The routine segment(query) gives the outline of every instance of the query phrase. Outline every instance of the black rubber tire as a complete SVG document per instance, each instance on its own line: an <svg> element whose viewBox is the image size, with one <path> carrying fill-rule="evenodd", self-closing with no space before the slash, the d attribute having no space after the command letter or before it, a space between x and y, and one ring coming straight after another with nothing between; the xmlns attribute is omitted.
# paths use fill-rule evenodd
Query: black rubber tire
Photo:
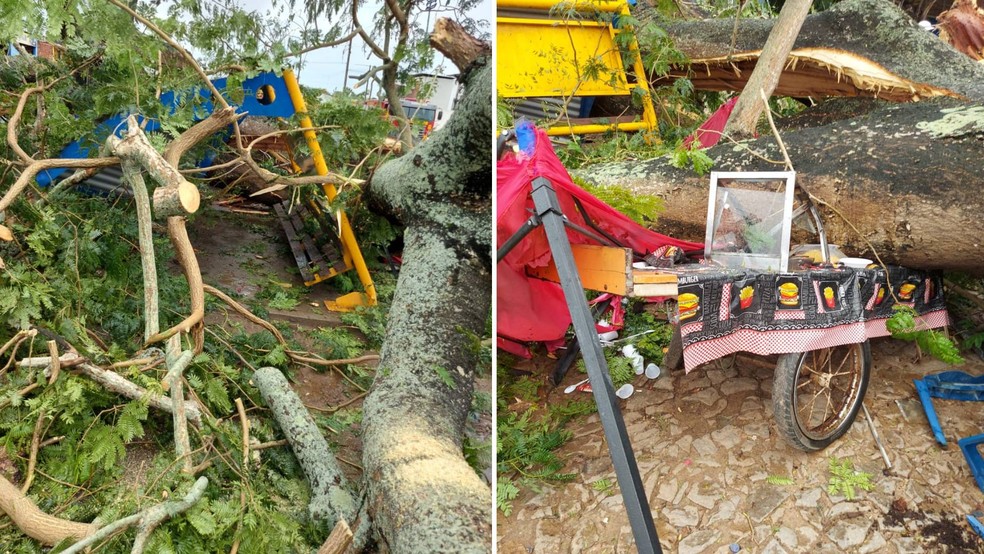
<svg viewBox="0 0 984 554"><path fill-rule="evenodd" d="M773 401L774 415L780 434L795 448L805 451L816 451L824 449L840 437L849 429L861 407L870 377L871 359L870 344L866 342L801 353L785 354L780 356L776 367L773 386ZM824 399L834 404L828 415L826 402L817 422L804 421L805 408L809 408L816 415L816 399L820 397L824 390L832 393Z"/></svg>

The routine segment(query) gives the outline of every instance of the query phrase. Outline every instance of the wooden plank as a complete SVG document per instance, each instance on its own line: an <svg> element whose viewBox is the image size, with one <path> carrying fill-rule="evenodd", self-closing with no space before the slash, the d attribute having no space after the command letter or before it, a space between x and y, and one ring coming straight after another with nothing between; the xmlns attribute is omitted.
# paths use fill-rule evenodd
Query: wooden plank
<svg viewBox="0 0 984 554"><path fill-rule="evenodd" d="M298 240L297 235L291 220L287 215L281 204L275 204L274 208L280 222L287 236L289 245L294 258L303 280L307 283L315 280L308 268L308 259L304 252L302 247Z"/></svg>
<svg viewBox="0 0 984 554"><path fill-rule="evenodd" d="M672 283L635 284L629 296L636 297L656 297L661 296L676 297L678 293L676 281Z"/></svg>
<svg viewBox="0 0 984 554"><path fill-rule="evenodd" d="M629 296L636 297L669 296L673 297L677 296L677 275L672 273L667 273L651 270L642 270L632 269L632 290Z"/></svg>
<svg viewBox="0 0 984 554"><path fill-rule="evenodd" d="M630 249L624 248L591 245L573 244L572 248L574 257L582 283L583 288L603 292L607 292L622 296L630 295L632 289L631 274L632 270L631 266L632 254ZM536 277L556 282L560 281L555 266L552 260L548 266L540 268L528 269L528 273Z"/></svg>

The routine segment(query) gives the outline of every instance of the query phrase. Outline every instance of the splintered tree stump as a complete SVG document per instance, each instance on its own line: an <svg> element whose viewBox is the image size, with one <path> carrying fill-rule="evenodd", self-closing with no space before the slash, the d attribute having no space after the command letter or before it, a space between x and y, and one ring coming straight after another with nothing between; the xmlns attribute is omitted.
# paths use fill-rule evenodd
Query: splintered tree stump
<svg viewBox="0 0 984 554"><path fill-rule="evenodd" d="M468 34L460 24L450 18L439 18L436 23L434 30L430 36L430 44L450 59L459 70L464 70L475 60L484 55L491 55L490 45L475 38Z"/></svg>
<svg viewBox="0 0 984 554"><path fill-rule="evenodd" d="M323 522L328 527L332 527L342 520L351 521L356 511L356 503L348 488L348 483L328 445L301 401L279 369L271 367L264 367L257 370L253 377L255 383L290 445L307 478L312 491L309 510L312 519Z"/></svg>

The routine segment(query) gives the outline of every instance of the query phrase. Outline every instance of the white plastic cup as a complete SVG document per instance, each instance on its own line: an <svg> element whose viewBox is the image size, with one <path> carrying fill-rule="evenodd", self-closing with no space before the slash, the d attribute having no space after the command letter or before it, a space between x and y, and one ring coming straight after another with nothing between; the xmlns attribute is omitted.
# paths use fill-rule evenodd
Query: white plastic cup
<svg viewBox="0 0 984 554"><path fill-rule="evenodd" d="M634 387L631 383L627 383L615 391L616 396L621 399L628 399L634 392Z"/></svg>
<svg viewBox="0 0 984 554"><path fill-rule="evenodd" d="M618 331L608 331L610 332L599 333L598 336L601 341L605 342L609 342L614 340L618 338Z"/></svg>
<svg viewBox="0 0 984 554"><path fill-rule="evenodd" d="M655 379L659 377L661 373L660 367L654 363L650 363L645 369L645 374L647 378L651 379Z"/></svg>

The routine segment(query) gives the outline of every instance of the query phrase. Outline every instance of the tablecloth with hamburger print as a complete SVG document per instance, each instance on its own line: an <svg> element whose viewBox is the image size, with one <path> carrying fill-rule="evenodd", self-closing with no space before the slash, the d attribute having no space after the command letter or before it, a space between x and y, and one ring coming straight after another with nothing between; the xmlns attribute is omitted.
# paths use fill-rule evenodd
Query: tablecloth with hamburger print
<svg viewBox="0 0 984 554"><path fill-rule="evenodd" d="M869 338L889 335L884 322L894 313L892 307L898 303L912 307L919 315L916 322L920 329L946 326L947 315L939 276L895 266L885 268L858 270L846 268L809 270L790 273L768 273L703 266L678 266L678 306L685 367L687 371L709 361L740 351L763 355L800 352L865 341Z"/></svg>

